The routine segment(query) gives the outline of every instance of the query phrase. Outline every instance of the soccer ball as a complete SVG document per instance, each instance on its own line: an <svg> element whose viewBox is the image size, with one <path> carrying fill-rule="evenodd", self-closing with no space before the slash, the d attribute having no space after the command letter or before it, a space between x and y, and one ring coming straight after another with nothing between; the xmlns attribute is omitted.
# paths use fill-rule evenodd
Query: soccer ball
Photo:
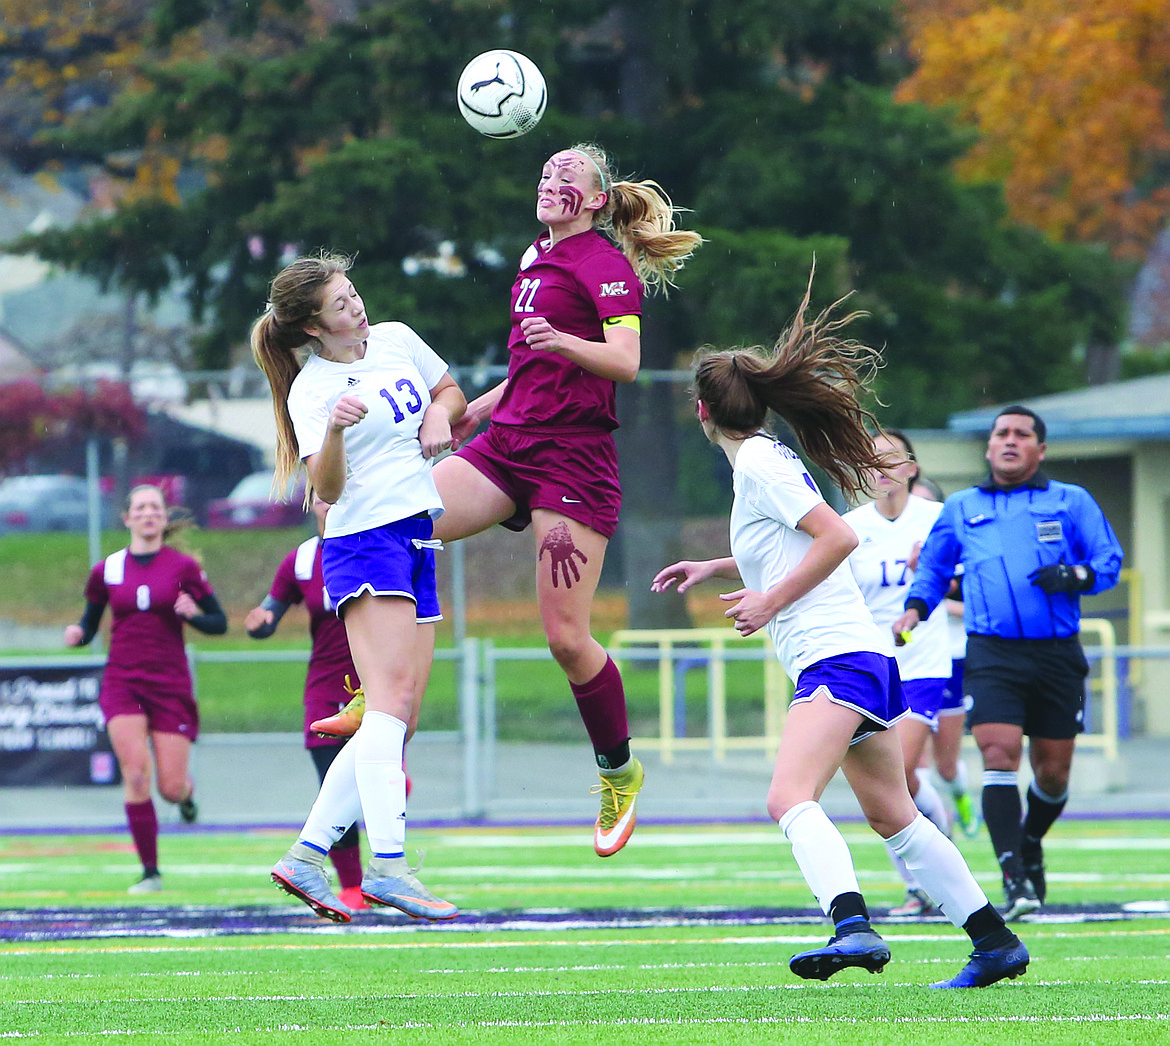
<svg viewBox="0 0 1170 1046"><path fill-rule="evenodd" d="M543 76L535 64L527 57L514 51L498 49L485 52L472 59L464 68L458 81L457 96L459 110L467 122L480 133L491 138L504 139L520 136L534 129L547 107L547 90Z"/></svg>

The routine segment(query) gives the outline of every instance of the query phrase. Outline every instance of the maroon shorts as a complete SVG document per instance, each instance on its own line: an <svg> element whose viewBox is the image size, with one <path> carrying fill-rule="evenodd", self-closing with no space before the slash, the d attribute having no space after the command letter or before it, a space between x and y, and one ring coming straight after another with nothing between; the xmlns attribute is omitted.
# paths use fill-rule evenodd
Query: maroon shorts
<svg viewBox="0 0 1170 1046"><path fill-rule="evenodd" d="M608 539L616 530L621 500L621 491L616 448L612 434L603 430L578 428L537 429L491 424L488 429L456 452L489 479L518 506L515 514L500 525L519 532L529 526L533 508L549 509L585 525Z"/></svg>
<svg viewBox="0 0 1170 1046"><path fill-rule="evenodd" d="M103 679L100 693L99 704L107 723L116 715L146 715L150 732L179 734L194 742L197 738L199 723L197 706L191 692L165 688L143 681L106 675Z"/></svg>

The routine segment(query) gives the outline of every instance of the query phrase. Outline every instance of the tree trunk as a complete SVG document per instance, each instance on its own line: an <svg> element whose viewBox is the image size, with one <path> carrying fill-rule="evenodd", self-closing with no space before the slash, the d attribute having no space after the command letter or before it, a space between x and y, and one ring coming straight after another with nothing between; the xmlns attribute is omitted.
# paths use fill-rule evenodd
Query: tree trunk
<svg viewBox="0 0 1170 1046"><path fill-rule="evenodd" d="M684 598L673 590L656 596L648 588L656 570L682 558L682 522L677 499L677 467L672 390L667 382L638 382L619 386L618 402L621 424L617 438L623 478L623 508L617 537L622 563L630 628L674 628L691 626ZM658 122L665 93L665 76L653 53L659 5L658 0L639 0L620 4L625 49L621 75L621 114L650 126ZM662 297L645 302L641 347L643 369L673 369L674 352L668 335L667 311L671 306Z"/></svg>
<svg viewBox="0 0 1170 1046"><path fill-rule="evenodd" d="M135 360L135 342L137 331L137 293L127 289L124 303L122 336L120 348L120 378L129 390L133 390L132 371ZM113 464L114 492L115 501L120 510L126 506L131 486L129 448L126 439L116 439L114 443Z"/></svg>
<svg viewBox="0 0 1170 1046"><path fill-rule="evenodd" d="M680 628L692 625L684 599L672 589L664 594L654 594L649 591L650 581L658 569L682 558L682 521L677 498L677 449L674 434L674 407L671 384L664 382L639 382L618 386L619 417L623 423L617 434L623 481L623 501L618 540L624 575L629 628ZM644 368L670 369L669 345L660 300L650 303L648 321L643 327L642 360Z"/></svg>

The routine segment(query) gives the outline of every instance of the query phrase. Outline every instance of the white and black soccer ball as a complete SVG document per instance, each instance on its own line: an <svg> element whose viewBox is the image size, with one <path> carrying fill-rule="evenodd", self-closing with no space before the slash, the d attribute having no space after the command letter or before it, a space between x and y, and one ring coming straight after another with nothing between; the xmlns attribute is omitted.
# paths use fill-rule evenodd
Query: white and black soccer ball
<svg viewBox="0 0 1170 1046"><path fill-rule="evenodd" d="M480 133L491 138L504 139L521 136L536 127L547 106L547 90L545 81L538 67L526 56L510 50L498 49L485 52L475 57L465 66L458 81L457 96L459 110L467 122Z"/></svg>

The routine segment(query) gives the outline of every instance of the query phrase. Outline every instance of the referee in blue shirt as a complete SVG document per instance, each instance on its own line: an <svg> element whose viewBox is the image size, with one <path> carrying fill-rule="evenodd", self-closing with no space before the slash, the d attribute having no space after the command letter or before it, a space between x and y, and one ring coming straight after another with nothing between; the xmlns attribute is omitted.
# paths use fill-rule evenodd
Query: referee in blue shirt
<svg viewBox="0 0 1170 1046"><path fill-rule="evenodd" d="M1078 486L1049 480L1039 469L1045 453L1046 426L1036 412L1015 404L1004 409L994 421L985 455L991 470L986 481L949 496L924 545L902 615L894 625L896 640L926 617L945 596L958 564L963 566L964 621L968 637L964 684L969 724L984 760L982 811L1002 871L1008 921L1039 909L1047 893L1041 840L1065 807L1076 735L1083 730L1084 681L1089 669L1079 641L1080 596L1107 590L1117 584L1123 553L1110 525L1090 493ZM1034 778L1023 814L1017 781L1025 734Z"/></svg>

